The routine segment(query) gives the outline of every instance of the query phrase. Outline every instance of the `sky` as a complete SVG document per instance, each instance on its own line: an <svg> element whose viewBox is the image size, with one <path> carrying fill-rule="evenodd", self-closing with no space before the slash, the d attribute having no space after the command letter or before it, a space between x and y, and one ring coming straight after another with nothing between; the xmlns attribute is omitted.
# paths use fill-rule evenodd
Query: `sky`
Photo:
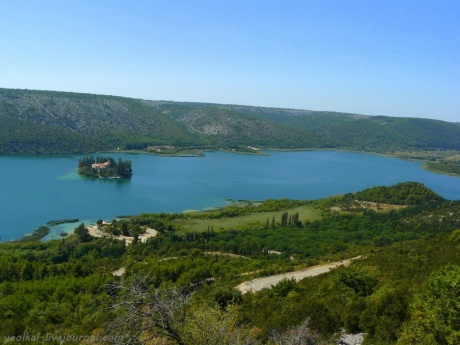
<svg viewBox="0 0 460 345"><path fill-rule="evenodd" d="M66 91L123 96L143 99L203 102L345 112L364 114L431 118L460 123L460 1L454 0L138 0L20 0L0 0L0 87L9 88Z"/></svg>

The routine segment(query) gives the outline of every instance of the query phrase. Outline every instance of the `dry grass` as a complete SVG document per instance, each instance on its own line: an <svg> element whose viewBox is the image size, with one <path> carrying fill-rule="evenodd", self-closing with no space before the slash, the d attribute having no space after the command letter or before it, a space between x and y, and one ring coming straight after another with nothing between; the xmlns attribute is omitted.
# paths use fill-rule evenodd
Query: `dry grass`
<svg viewBox="0 0 460 345"><path fill-rule="evenodd" d="M338 207L330 207L331 211L347 211L355 210L353 211L360 210L372 210L376 212L382 212L380 213L388 212L392 210L399 210L407 207L407 205L396 205L392 204L378 203L367 201L354 200L351 206L349 206L345 209Z"/></svg>
<svg viewBox="0 0 460 345"><path fill-rule="evenodd" d="M208 255L217 256L221 256L233 258L240 258L249 259L249 258L244 256L231 253L228 253L216 251L213 251L209 252L204 252L204 254Z"/></svg>

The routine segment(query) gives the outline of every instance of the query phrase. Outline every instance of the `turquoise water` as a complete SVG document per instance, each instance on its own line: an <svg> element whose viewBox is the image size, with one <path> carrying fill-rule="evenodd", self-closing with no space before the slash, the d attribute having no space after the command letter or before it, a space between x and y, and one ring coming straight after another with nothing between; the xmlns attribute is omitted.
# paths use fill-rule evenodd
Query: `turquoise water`
<svg viewBox="0 0 460 345"><path fill-rule="evenodd" d="M270 152L270 156L243 155L220 152L211 152L202 157L163 157L144 155L110 154L114 157L132 160L134 175L130 181L110 180L91 180L80 177L76 172L79 156L0 156L0 235L2 241L17 239L51 220L77 218L86 222L102 219L110 220L117 216L136 214L147 212L179 212L192 209L201 210L208 207L225 205L228 198L258 200L273 198L316 199L338 194L357 191L376 185L390 185L405 181L419 181L448 199L460 199L460 178L431 173L421 169L420 163L376 155L333 151L305 151L301 152ZM47 238L58 238L61 231L70 231L68 225L53 228L53 233Z"/></svg>

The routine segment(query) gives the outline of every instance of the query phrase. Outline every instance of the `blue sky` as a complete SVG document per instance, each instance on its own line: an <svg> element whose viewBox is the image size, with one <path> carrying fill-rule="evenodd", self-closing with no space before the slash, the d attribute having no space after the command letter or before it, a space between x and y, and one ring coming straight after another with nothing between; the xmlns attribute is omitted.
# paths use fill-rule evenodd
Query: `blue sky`
<svg viewBox="0 0 460 345"><path fill-rule="evenodd" d="M432 118L460 122L460 1L456 0L242 0L177 1L173 0L81 0L73 1L51 0L0 0L0 87L96 93L157 100L191 101L348 112L365 114Z"/></svg>

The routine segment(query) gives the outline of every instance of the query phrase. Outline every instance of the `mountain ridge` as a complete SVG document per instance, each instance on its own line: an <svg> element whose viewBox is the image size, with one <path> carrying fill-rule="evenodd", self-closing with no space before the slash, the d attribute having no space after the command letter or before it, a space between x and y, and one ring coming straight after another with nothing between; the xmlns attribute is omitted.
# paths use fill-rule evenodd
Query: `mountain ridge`
<svg viewBox="0 0 460 345"><path fill-rule="evenodd" d="M429 119L366 115L347 113L223 104L145 100L125 97L54 91L0 89L0 154L54 153L83 153L115 149L144 150L153 145L169 145L184 149L226 149L247 150L248 146L254 147L288 149L313 148L344 149L373 152L389 152L401 150L460 150L460 126L456 123Z"/></svg>

